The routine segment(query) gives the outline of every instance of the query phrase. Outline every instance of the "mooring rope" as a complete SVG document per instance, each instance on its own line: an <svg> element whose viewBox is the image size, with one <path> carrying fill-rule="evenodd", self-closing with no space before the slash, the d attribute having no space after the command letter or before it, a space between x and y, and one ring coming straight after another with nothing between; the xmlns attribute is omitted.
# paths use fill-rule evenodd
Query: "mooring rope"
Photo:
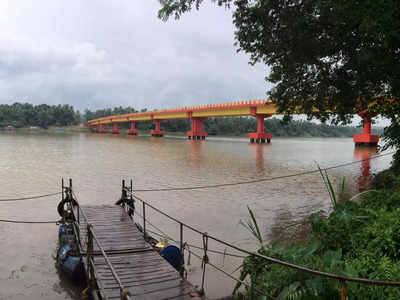
<svg viewBox="0 0 400 300"><path fill-rule="evenodd" d="M8 223L25 224L55 224L59 221L34 221L18 220L0 219L0 222Z"/></svg>
<svg viewBox="0 0 400 300"><path fill-rule="evenodd" d="M26 197L17 198L1 199L0 198L0 202L5 202L18 201L31 200L35 199L48 197L58 195L62 193L63 192L58 192L54 193L51 193L42 195Z"/></svg>
<svg viewBox="0 0 400 300"><path fill-rule="evenodd" d="M182 187L176 187L153 189L135 189L134 192L156 192L173 191L194 190L205 189L226 187L240 185L257 183L271 181L275 180L282 179L307 175L320 172L320 169L315 169L315 170L306 171L298 173L279 176L273 177L263 178L245 181L227 183L211 185L192 186ZM329 170L343 167L374 159L394 154L395 151L387 153L373 156L368 158L336 165L324 168L321 168L322 171L326 171Z"/></svg>

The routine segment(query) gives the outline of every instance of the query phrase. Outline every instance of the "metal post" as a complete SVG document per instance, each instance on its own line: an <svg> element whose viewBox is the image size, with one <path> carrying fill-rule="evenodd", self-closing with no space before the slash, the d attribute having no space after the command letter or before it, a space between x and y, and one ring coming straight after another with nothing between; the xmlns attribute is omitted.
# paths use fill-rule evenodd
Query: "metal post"
<svg viewBox="0 0 400 300"><path fill-rule="evenodd" d="M183 225L184 224L180 223L180 250L182 256L183 254Z"/></svg>
<svg viewBox="0 0 400 300"><path fill-rule="evenodd" d="M145 208L145 204L146 206L145 202L141 202L143 203L143 232L145 240L146 238L146 221Z"/></svg>
<svg viewBox="0 0 400 300"><path fill-rule="evenodd" d="M80 224L80 207L78 203L77 208L77 214L78 224Z"/></svg>
<svg viewBox="0 0 400 300"><path fill-rule="evenodd" d="M62 200L64 200L64 180L62 177Z"/></svg>
<svg viewBox="0 0 400 300"><path fill-rule="evenodd" d="M339 296L340 300L346 300L346 282L344 280L340 280Z"/></svg>
<svg viewBox="0 0 400 300"><path fill-rule="evenodd" d="M203 270L202 275L202 280L200 294L203 295L205 294L204 288L205 278L206 266L209 261L208 254L207 256L208 246L208 233L206 232L204 233L203 234L203 243L204 253L202 263Z"/></svg>
<svg viewBox="0 0 400 300"><path fill-rule="evenodd" d="M93 239L92 230L91 232L92 225L88 223L87 226L87 249L86 253L87 259L87 269L88 285L91 290L92 286L92 282L93 280L92 273L92 267L91 263L93 252Z"/></svg>
<svg viewBox="0 0 400 300"><path fill-rule="evenodd" d="M75 228L77 235L79 245L81 245L81 239L80 235L79 220L78 222L78 226L75 222Z"/></svg>
<svg viewBox="0 0 400 300"><path fill-rule="evenodd" d="M183 236L183 223L180 222L180 246L181 264L180 275L183 279L184 275L184 270L185 270L184 266L185 262L184 253Z"/></svg>

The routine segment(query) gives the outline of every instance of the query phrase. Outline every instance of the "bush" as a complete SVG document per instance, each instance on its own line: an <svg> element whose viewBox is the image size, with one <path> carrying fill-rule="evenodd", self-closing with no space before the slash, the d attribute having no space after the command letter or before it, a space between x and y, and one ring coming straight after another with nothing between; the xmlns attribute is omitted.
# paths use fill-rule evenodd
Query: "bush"
<svg viewBox="0 0 400 300"><path fill-rule="evenodd" d="M392 170L378 175L375 185L381 189L363 193L360 203L349 201L341 203L335 203L333 211L327 217L320 212L313 214L307 219L311 226L310 240L304 245L293 245L285 246L277 241L268 246L263 245L260 239L261 246L258 252L264 255L309 268L342 275L380 280L400 281L400 176ZM263 259L250 256L244 260L241 275L242 281L248 276L255 289L245 288L245 295L250 299L265 299L265 297L255 293L254 290L261 290L280 299L339 299L339 281L314 275L268 262ZM347 299L400 299L400 288L393 287L361 284L346 282L347 292ZM252 224L252 228L258 228L254 217L247 224ZM236 293L240 285L235 288Z"/></svg>

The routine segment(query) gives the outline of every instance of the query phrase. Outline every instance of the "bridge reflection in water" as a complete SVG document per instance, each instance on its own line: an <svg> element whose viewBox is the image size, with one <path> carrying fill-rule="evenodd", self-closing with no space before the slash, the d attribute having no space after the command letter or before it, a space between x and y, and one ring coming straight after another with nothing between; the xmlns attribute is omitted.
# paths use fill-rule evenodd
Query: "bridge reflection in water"
<svg viewBox="0 0 400 300"><path fill-rule="evenodd" d="M370 147L355 147L354 152L354 159L359 160L361 160L360 165L360 174L357 179L357 182L359 191L363 191L368 188L368 186L371 182L373 176L372 175L370 171L371 169L371 162L370 158L373 156L378 154L377 149L378 148Z"/></svg>

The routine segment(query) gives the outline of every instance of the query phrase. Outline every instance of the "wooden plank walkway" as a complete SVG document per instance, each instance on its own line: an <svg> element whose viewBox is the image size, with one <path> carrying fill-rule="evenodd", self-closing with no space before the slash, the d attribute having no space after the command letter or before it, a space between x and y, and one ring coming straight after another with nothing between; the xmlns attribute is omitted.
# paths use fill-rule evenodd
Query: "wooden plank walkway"
<svg viewBox="0 0 400 300"><path fill-rule="evenodd" d="M94 232L112 264L123 285L130 293L132 299L136 300L165 299L193 300L206 299L201 297L191 297L190 293L195 292L195 288L186 280L181 278L178 272L165 260L146 242L134 223L122 207L114 205L108 206L80 206L93 227ZM94 241L94 268L96 280L102 299L120 299L119 286L98 247ZM80 220L81 244L84 251L87 247L86 242L87 225L81 215Z"/></svg>

